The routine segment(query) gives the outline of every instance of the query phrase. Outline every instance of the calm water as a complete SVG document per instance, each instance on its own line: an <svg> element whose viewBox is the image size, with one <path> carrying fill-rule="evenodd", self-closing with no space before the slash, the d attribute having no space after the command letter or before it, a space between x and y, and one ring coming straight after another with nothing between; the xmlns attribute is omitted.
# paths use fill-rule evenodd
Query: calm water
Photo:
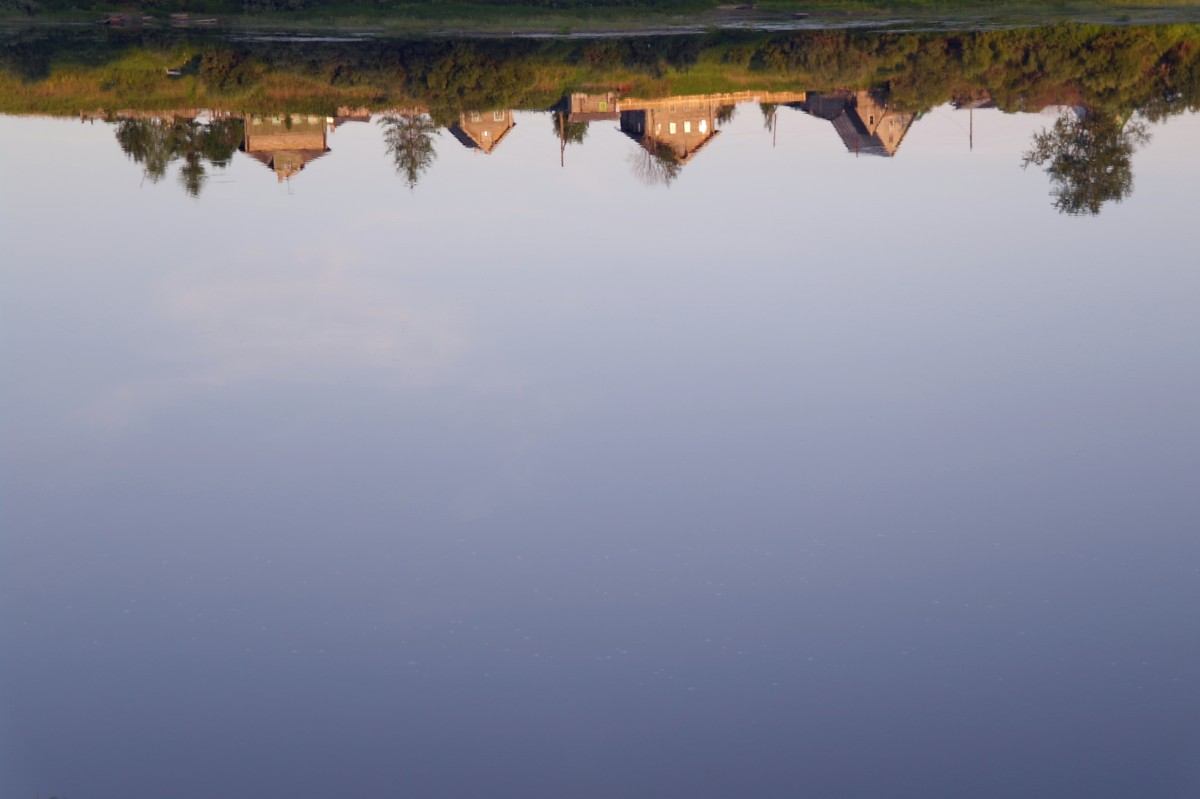
<svg viewBox="0 0 1200 799"><path fill-rule="evenodd" d="M1187 797L1200 796L1200 371L1200 263L1195 244L1200 116L1184 111L1160 118L1056 102L1033 113L1003 113L985 98L908 110L878 92L791 87L804 98L615 94L611 108L466 110L436 123L425 109L352 113L211 108L0 119L0 798L104 799L255 797ZM1062 152L1107 135L1117 160L1071 182L1046 174L1055 156L1021 167L1040 139ZM206 144L161 145L165 135L211 137Z"/></svg>

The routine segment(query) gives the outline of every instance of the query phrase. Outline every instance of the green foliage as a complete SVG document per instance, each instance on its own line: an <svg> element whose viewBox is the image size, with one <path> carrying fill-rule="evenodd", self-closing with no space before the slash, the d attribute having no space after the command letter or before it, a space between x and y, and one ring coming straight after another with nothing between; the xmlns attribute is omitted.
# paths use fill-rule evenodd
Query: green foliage
<svg viewBox="0 0 1200 799"><path fill-rule="evenodd" d="M172 162L181 161L180 183L191 196L198 196L207 178L208 165L223 168L227 166L243 137L243 126L240 120L216 120L206 125L191 119L172 120L131 118L116 121L116 138L123 151L135 162L142 165L145 178L153 183L161 182Z"/></svg>
<svg viewBox="0 0 1200 799"><path fill-rule="evenodd" d="M1023 165L1027 167L1032 164L1044 167L1051 180L1055 207L1061 212L1072 215L1097 215L1105 203L1121 201L1133 192L1132 155L1135 149L1150 140L1145 125L1138 121L1124 121L1104 113L1085 112L1066 111L1057 118L1053 126L1035 135L1032 148L1024 154Z"/></svg>
<svg viewBox="0 0 1200 799"><path fill-rule="evenodd" d="M586 122L569 122L567 113L561 109L557 109L550 116L554 129L555 136L565 145L582 144L587 134L589 126Z"/></svg>
<svg viewBox="0 0 1200 799"><path fill-rule="evenodd" d="M163 97L175 96L177 105L191 105L194 97L216 97L223 103L262 109L275 101L290 110L330 113L340 104L427 107L437 124L447 124L468 109L546 107L572 88L629 86L641 94L700 93L756 88L783 90L881 89L896 109L920 112L954 99L989 97L1005 111L1034 110L1053 104L1082 105L1124 113L1137 110L1152 120L1200 106L1200 26L1061 26L955 33L882 33L819 31L772 34L732 31L693 35L586 39L382 39L330 41L232 41L217 34L197 32L35 29L0 29L0 111L41 110L53 101L72 109L101 107L150 108ZM74 96L38 87L49 78L67 75ZM169 79L165 70L182 68L182 77Z"/></svg>
<svg viewBox="0 0 1200 799"><path fill-rule="evenodd" d="M227 91L236 87L248 87L257 81L258 75L250 58L245 54L226 49L207 51L200 56L198 73L201 79L212 89L219 91Z"/></svg>
<svg viewBox="0 0 1200 799"><path fill-rule="evenodd" d="M1200 26L1058 25L1049 27L948 33L872 33L846 30L776 33L724 31L693 35L555 39L510 38L377 39L329 41L232 40L219 34L194 31L27 28L0 29L0 112L192 108L205 105L235 111L334 114L340 105L386 110L382 123L387 150L404 182L413 189L434 162L437 129L453 124L465 110L554 107L553 131L564 146L583 142L588 125L570 121L558 100L574 90L619 90L644 97L763 89L834 93L870 88L894 110L919 114L945 102L989 100L1004 111L1036 111L1051 105L1078 108L1036 135L1023 163L1044 169L1051 181L1055 205L1068 214L1093 214L1132 191L1131 155L1145 138L1144 124L1200 107ZM184 189L198 195L211 168L225 164L241 139L240 123L124 119L117 123L118 142L155 182L177 161ZM674 151L651 144L634 154L634 170L646 181L671 184L682 165ZM770 131L778 109L763 105L763 123ZM717 116L723 125L735 112L730 105Z"/></svg>
<svg viewBox="0 0 1200 799"><path fill-rule="evenodd" d="M437 155L433 143L435 135L439 134L438 127L428 115L410 113L406 114L389 114L379 120L379 124L383 127L385 146L394 163L397 173L401 175L410 190L414 189L422 175L431 167Z"/></svg>
<svg viewBox="0 0 1200 799"><path fill-rule="evenodd" d="M28 17L37 14L42 10L42 6L35 0L0 0L0 15L9 16L9 15L24 16Z"/></svg>

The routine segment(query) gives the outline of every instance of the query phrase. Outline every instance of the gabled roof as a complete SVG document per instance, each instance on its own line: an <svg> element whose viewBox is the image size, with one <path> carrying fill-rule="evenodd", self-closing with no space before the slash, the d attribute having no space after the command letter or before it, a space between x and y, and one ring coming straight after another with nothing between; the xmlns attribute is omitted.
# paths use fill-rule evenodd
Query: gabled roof
<svg viewBox="0 0 1200 799"><path fill-rule="evenodd" d="M838 134L849 151L858 154L888 157L892 154L887 151L879 137L869 133L856 115L842 113L831 121Z"/></svg>
<svg viewBox="0 0 1200 799"><path fill-rule="evenodd" d="M889 111L883 106L884 113L877 126L872 118L873 129L867 126L863 119L859 105L866 92L860 92L857 96L840 92L828 95L812 94L804 102L796 105L809 114L830 122L849 152L859 155L872 155L892 158L915 118L912 114L899 114ZM888 120L903 120L903 129L894 146L890 147L878 133L883 121Z"/></svg>
<svg viewBox="0 0 1200 799"><path fill-rule="evenodd" d="M469 149L476 150L488 154L497 147L500 142L516 124L514 121L502 130L499 135L491 138L490 142L479 142L465 129L458 123L451 125L449 131L459 142Z"/></svg>
<svg viewBox="0 0 1200 799"><path fill-rule="evenodd" d="M645 129L645 123L646 109L637 109L622 112L622 119L623 123L620 128L621 132L649 151L654 152L653 144L657 142L671 149L675 154L678 163L686 164L698 153L707 146L709 142L719 134L720 130L714 125L702 139L683 154L679 154L678 150L668 137L656 136ZM644 127L641 132L627 128L624 124L625 115L639 115L643 115L640 124Z"/></svg>
<svg viewBox="0 0 1200 799"><path fill-rule="evenodd" d="M305 168L307 164L325 155L329 150L295 150L261 151L247 152L248 155L275 172L280 180L293 175Z"/></svg>

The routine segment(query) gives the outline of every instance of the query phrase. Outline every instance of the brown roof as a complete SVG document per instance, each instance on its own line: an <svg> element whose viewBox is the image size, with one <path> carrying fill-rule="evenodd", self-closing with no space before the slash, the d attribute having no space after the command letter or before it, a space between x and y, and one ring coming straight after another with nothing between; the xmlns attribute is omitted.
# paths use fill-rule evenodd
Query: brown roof
<svg viewBox="0 0 1200 799"><path fill-rule="evenodd" d="M309 150L263 151L247 152L249 156L262 163L275 172L280 181L299 172L309 163L325 155L329 150Z"/></svg>
<svg viewBox="0 0 1200 799"><path fill-rule="evenodd" d="M499 135L493 138L490 143L480 143L470 135L470 133L457 123L450 126L449 131L459 142L469 149L478 150L483 153L488 154L497 147L500 142L517 123L514 122L502 130Z"/></svg>

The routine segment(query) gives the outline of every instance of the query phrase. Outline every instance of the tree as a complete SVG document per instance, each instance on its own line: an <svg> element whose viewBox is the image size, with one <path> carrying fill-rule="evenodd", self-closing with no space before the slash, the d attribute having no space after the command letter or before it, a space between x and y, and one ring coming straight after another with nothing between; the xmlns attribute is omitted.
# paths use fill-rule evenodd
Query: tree
<svg viewBox="0 0 1200 799"><path fill-rule="evenodd" d="M582 144L588 131L588 122L569 122L567 113L562 110L555 110L551 115L555 135L562 144Z"/></svg>
<svg viewBox="0 0 1200 799"><path fill-rule="evenodd" d="M1053 126L1034 135L1032 148L1023 154L1023 168L1033 164L1043 168L1051 180L1054 205L1060 212L1072 215L1096 215L1107 201L1119 202L1131 194L1133 187L1132 155L1136 148L1149 141L1150 136L1144 123L1112 114L1085 109L1080 112L1069 110L1060 114Z"/></svg>
<svg viewBox="0 0 1200 799"><path fill-rule="evenodd" d="M777 104L769 103L760 103L759 107L763 118L764 128L769 132L774 132L777 115Z"/></svg>
<svg viewBox="0 0 1200 799"><path fill-rule="evenodd" d="M180 184L190 196L198 196L207 178L207 164L221 168L227 166L242 137L242 124L240 120L222 119L205 124L192 119L167 120L161 119L122 119L117 122L116 137L122 149L134 162L142 165L145 177L154 184L163 179L170 164L181 159Z"/></svg>
<svg viewBox="0 0 1200 799"><path fill-rule="evenodd" d="M396 170L405 180L410 190L414 189L422 175L429 169L436 158L433 136L441 134L429 115L418 113L388 114L379 120L384 129L384 138L387 151L393 159Z"/></svg>
<svg viewBox="0 0 1200 799"><path fill-rule="evenodd" d="M683 166L682 161L669 145L646 138L639 149L631 155L630 160L634 174L646 185L662 184L668 186L677 178Z"/></svg>

